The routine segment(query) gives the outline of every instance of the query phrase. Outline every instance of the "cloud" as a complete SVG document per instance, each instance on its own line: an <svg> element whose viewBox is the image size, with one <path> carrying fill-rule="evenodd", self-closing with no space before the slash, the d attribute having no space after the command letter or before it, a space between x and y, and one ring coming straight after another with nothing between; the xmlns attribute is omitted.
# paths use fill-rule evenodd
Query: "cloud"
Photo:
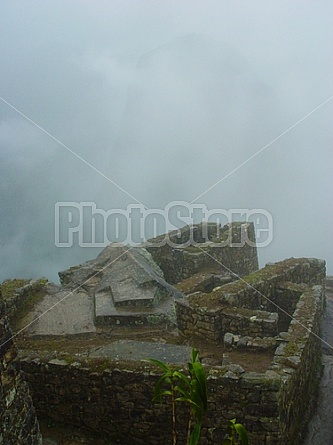
<svg viewBox="0 0 333 445"><path fill-rule="evenodd" d="M329 18L332 6L327 0L317 4L283 1L278 3L215 1L153 2L146 0L135 6L130 1L100 2L30 2L28 7L19 2L3 1L0 7L4 23L0 48L5 69L0 73L1 96L101 172L147 206L160 208L174 200L192 201L332 95L332 30ZM1 226L0 279L16 276L48 276L55 280L57 271L95 256L97 249L59 249L54 246L54 207L57 201L94 201L99 208L124 208L134 200L5 104L0 101L0 222ZM261 263L291 256L315 256L328 259L329 271L333 273L330 222L333 216L329 198L332 183L330 170L332 134L330 121L331 101L201 197L199 201L211 208L263 208L272 213L275 226L274 243L260 251Z"/></svg>

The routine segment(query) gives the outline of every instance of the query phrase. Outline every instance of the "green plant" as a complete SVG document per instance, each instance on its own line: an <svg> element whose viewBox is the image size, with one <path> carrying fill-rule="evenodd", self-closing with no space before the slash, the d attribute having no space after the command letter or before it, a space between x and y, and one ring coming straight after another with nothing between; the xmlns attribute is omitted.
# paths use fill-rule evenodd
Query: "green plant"
<svg viewBox="0 0 333 445"><path fill-rule="evenodd" d="M176 399L176 386L178 381L182 378L182 374L177 371L173 371L169 366L159 361L154 359L150 359L149 361L159 366L164 372L157 382L154 388L154 392L153 401L158 402L162 400L162 396L171 396L172 423L173 441L173 445L176 445L177 441L176 418L176 409L175 405ZM165 385L170 385L170 389L164 389Z"/></svg>
<svg viewBox="0 0 333 445"><path fill-rule="evenodd" d="M200 436L203 418L207 411L208 406L207 397L207 386L205 370L199 360L199 354L196 349L192 348L191 361L188 365L190 376L190 390L188 395L184 393L184 401L190 403L190 415L188 429L188 442L190 445L194 445L198 443ZM195 421L192 433L190 433L193 421Z"/></svg>
<svg viewBox="0 0 333 445"><path fill-rule="evenodd" d="M236 419L233 419L228 422L228 438L227 438L223 441L222 445L238 445L238 442L236 442L236 436L239 436L241 440L241 445L248 445L248 438L247 433L245 428L242 424L238 423L236 423Z"/></svg>
<svg viewBox="0 0 333 445"><path fill-rule="evenodd" d="M176 408L176 403L179 402L187 403L190 408L190 413L188 422L187 439L187 445L197 445L199 441L200 437L203 419L207 412L208 405L207 394L207 383L205 371L199 359L199 354L197 350L192 347L191 360L188 364L188 369L189 377L177 370L173 370L170 366L156 359L149 359L150 362L158 366L163 370L163 374L158 380L154 387L154 391L153 402L160 402L163 396L171 396L171 401L172 421L173 445L177 445ZM248 437L245 427L240 423L236 423L236 419L233 419L228 422L227 437L221 445L248 445ZM240 444L235 440L239 437L241 441Z"/></svg>
<svg viewBox="0 0 333 445"><path fill-rule="evenodd" d="M157 382L154 388L153 402L160 401L163 396L171 396L172 423L173 439L173 445L177 445L176 410L176 402L181 402L189 404L190 410L187 435L187 445L196 445L200 437L202 422L203 418L207 411L207 398L206 377L204 369L199 360L199 354L197 350L193 348L191 355L191 360L188 364L189 377L177 370L173 370L170 366L158 360L153 359L149 359L150 362L160 367L164 372Z"/></svg>

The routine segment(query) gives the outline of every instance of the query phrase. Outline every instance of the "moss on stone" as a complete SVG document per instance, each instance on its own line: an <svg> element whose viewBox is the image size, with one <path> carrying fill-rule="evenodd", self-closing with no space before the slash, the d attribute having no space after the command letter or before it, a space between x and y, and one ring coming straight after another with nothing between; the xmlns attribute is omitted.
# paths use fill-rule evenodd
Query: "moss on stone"
<svg viewBox="0 0 333 445"><path fill-rule="evenodd" d="M70 355L66 355L64 358L64 359L67 364L68 365L72 364L74 362L74 358Z"/></svg>
<svg viewBox="0 0 333 445"><path fill-rule="evenodd" d="M220 290L206 294L198 300L196 296L190 299L190 304L204 306L212 308L214 307L221 306L221 299L224 294L236 294L250 286L254 287L265 281L268 281L281 276L291 268L299 265L303 263L308 265L309 259L305 258L292 258L276 263L267 265L262 269L243 277L239 280L222 286Z"/></svg>
<svg viewBox="0 0 333 445"><path fill-rule="evenodd" d="M29 283L31 281L28 279L13 279L11 280L6 280L1 284L2 296L5 299L11 298L15 295L15 291L20 288L21 288Z"/></svg>
<svg viewBox="0 0 333 445"><path fill-rule="evenodd" d="M15 310L13 315L11 315L11 319L14 329L20 328L20 324L24 319L34 308L38 303L42 301L46 294L46 290L45 287L48 282L48 279L40 279L29 288L23 298L20 298L20 301ZM29 280L25 285L30 283Z"/></svg>
<svg viewBox="0 0 333 445"><path fill-rule="evenodd" d="M285 346L284 350L284 354L287 356L292 356L300 352L300 348L299 344L294 342L295 341L291 341Z"/></svg>

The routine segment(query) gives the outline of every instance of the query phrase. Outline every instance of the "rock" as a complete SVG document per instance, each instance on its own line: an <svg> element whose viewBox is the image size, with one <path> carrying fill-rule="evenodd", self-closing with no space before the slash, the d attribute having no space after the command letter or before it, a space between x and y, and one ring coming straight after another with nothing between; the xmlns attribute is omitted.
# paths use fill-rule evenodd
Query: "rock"
<svg viewBox="0 0 333 445"><path fill-rule="evenodd" d="M239 375L245 373L245 371L240 365L236 364L231 364L228 366L228 370L236 374L237 375Z"/></svg>
<svg viewBox="0 0 333 445"><path fill-rule="evenodd" d="M223 355L222 361L222 365L224 366L226 365L230 365L230 362L229 355L225 353Z"/></svg>
<svg viewBox="0 0 333 445"><path fill-rule="evenodd" d="M105 288L110 286L110 281L120 281L125 284L127 280L131 279L142 286L149 286L150 281L157 282L164 280L163 273L154 261L149 253L143 248L138 247L132 248L127 247L119 243L112 243L104 249L96 258L81 265L74 266L66 270L59 273L60 283L69 287L74 287L81 286L87 290L98 288ZM122 277L116 277L121 273Z"/></svg>
<svg viewBox="0 0 333 445"><path fill-rule="evenodd" d="M89 355L90 358L99 358L103 359L108 358L116 358L120 360L125 360L134 361L147 359L147 357L169 363L186 364L191 354L191 348L187 346L173 345L162 343L143 342L128 340L120 340L103 346L92 349Z"/></svg>
<svg viewBox="0 0 333 445"><path fill-rule="evenodd" d="M162 270L154 261L150 253L143 247L130 248L119 243L112 243L101 252L96 259L91 260L81 265L75 266L59 273L61 283L68 288L75 288L80 287L94 298L96 324L117 326L126 324L131 325L156 324L168 320L173 321L175 315L172 307L174 298L181 298L183 294L165 281ZM162 299L169 299L169 304L163 303L163 311L159 311L159 304Z"/></svg>
<svg viewBox="0 0 333 445"><path fill-rule="evenodd" d="M239 378L239 376L235 374L235 373L231 371L227 371L225 375L224 376L224 377L234 380L238 380Z"/></svg>
<svg viewBox="0 0 333 445"><path fill-rule="evenodd" d="M234 335L231 333L225 333L224 338L224 346L227 347L232 347L234 343Z"/></svg>
<svg viewBox="0 0 333 445"><path fill-rule="evenodd" d="M247 343L248 341L246 337L240 337L237 343L237 348L241 348L239 349L245 348L247 347Z"/></svg>
<svg viewBox="0 0 333 445"><path fill-rule="evenodd" d="M65 361L67 360L53 359L51 359L49 362L49 364L52 364L60 366L66 366L69 364Z"/></svg>

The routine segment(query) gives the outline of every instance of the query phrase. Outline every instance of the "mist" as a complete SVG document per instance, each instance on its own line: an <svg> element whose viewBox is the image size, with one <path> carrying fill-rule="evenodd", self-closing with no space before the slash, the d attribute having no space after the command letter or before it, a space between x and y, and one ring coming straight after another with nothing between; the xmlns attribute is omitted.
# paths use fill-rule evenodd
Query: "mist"
<svg viewBox="0 0 333 445"><path fill-rule="evenodd" d="M1 66L0 75L0 280L16 277L24 278L45 276L56 282L58 271L97 256L99 247L55 247L55 207L58 202L94 202L99 209L124 209L131 204L140 203L149 208L162 209L173 201L195 202L211 209L263 209L273 216L273 238L270 244L259 249L260 265L290 257L315 257L327 260L328 273L333 274L332 223L332 166L333 54L332 4L328 1L311 2L163 1L38 1L24 2L3 0L0 5L1 34L0 41Z"/></svg>

